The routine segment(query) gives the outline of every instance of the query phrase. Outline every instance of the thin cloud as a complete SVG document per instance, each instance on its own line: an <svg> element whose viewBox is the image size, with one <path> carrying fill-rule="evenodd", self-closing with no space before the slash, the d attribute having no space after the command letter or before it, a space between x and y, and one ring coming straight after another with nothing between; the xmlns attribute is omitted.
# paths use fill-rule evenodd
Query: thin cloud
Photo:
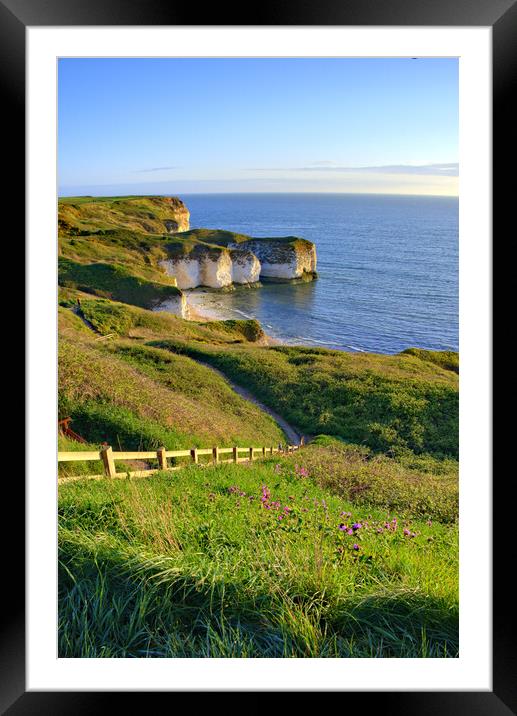
<svg viewBox="0 0 517 716"><path fill-rule="evenodd" d="M135 174L136 173L146 173L163 171L177 169L180 167L174 166L161 166L163 167L142 168L144 169L133 170Z"/></svg>
<svg viewBox="0 0 517 716"><path fill-rule="evenodd" d="M286 167L280 168L276 167L260 168L254 169L257 171L284 171L307 172L368 173L391 174L405 174L438 176L459 176L459 163L437 163L417 165L413 164L386 165L370 166L342 166L320 162L316 164L302 167Z"/></svg>
<svg viewBox="0 0 517 716"><path fill-rule="evenodd" d="M319 160L321 161L317 161L313 162L311 166L317 167L315 166L324 167L329 167L336 166L336 162L335 161L327 160Z"/></svg>

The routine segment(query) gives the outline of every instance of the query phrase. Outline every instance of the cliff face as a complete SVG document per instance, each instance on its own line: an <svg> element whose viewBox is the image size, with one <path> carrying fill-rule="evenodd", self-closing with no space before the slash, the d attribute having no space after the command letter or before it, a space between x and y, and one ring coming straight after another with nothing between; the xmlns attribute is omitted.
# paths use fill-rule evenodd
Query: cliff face
<svg viewBox="0 0 517 716"><path fill-rule="evenodd" d="M168 275L175 278L180 289L193 288L197 286L205 286L218 288L230 285L232 281L232 262L229 250L198 245L188 252L174 254L168 259L160 261L159 264Z"/></svg>
<svg viewBox="0 0 517 716"><path fill-rule="evenodd" d="M174 276L180 289L193 288L199 286L220 288L234 284L254 284L262 278L274 280L290 280L304 278L313 279L316 275L316 248L311 242L295 237L263 238L254 238L229 232L216 230L198 229L178 234L174 242L167 247L169 255L168 259L160 261L160 265L170 277Z"/></svg>
<svg viewBox="0 0 517 716"><path fill-rule="evenodd" d="M188 305L186 299L185 294L180 293L176 296L168 299L153 307L153 311L165 311L178 316L184 319L188 319L189 317Z"/></svg>
<svg viewBox="0 0 517 716"><path fill-rule="evenodd" d="M170 216L160 217L166 230L170 234L180 232L189 231L190 212L182 201L176 197L164 197L161 199L155 199L154 201L162 203L160 214L170 212Z"/></svg>
<svg viewBox="0 0 517 716"><path fill-rule="evenodd" d="M287 237L278 240L272 239L252 239L236 244L229 244L230 247L237 246L242 249L247 249L255 255L260 263L260 278L297 279L305 276L313 278L315 274L317 261L315 245L310 242L292 237Z"/></svg>
<svg viewBox="0 0 517 716"><path fill-rule="evenodd" d="M160 266L165 269L168 275L175 278L180 289L193 288L199 286L222 288L235 284L246 284L253 283L259 280L261 265L257 257L250 251L239 248L235 250L230 250L226 248L197 245L190 253L178 254L160 262Z"/></svg>
<svg viewBox="0 0 517 716"><path fill-rule="evenodd" d="M261 272L261 264L258 258L252 251L243 250L240 246L231 252L232 262L232 279L233 283L242 284L247 284L256 282L259 280Z"/></svg>

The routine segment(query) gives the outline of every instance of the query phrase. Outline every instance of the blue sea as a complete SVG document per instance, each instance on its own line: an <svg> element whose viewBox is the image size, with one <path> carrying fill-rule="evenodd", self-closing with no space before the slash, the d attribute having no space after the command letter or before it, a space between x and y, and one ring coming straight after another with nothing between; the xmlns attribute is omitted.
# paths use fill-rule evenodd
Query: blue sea
<svg viewBox="0 0 517 716"><path fill-rule="evenodd" d="M191 228L220 228L259 237L296 235L316 243L319 278L315 282L296 284L264 284L262 288L240 288L231 293L205 292L195 297L200 310L222 318L252 317L259 320L268 334L286 343L313 345L351 351L395 353L409 347L458 351L458 198L343 194L192 194L182 196L191 213Z"/></svg>

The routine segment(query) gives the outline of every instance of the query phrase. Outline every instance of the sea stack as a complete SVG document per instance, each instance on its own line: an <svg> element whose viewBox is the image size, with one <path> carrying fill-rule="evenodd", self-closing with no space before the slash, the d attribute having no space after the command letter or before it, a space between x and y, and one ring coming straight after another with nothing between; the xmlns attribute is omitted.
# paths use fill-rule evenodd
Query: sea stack
<svg viewBox="0 0 517 716"><path fill-rule="evenodd" d="M276 240L272 238L264 239L250 239L239 244L229 244L230 247L236 246L247 249L255 255L261 264L260 278L290 280L304 278L315 278L317 261L315 245L309 241L295 237L283 237Z"/></svg>
<svg viewBox="0 0 517 716"><path fill-rule="evenodd" d="M310 280L316 278L316 246L311 242L294 236L265 238L256 238L221 230L195 229L190 231L177 233L174 237L174 241L167 245L168 259L160 260L160 265L170 277L174 276L180 289L194 288L200 286L215 288L222 288L235 284L252 284L262 280L271 281Z"/></svg>

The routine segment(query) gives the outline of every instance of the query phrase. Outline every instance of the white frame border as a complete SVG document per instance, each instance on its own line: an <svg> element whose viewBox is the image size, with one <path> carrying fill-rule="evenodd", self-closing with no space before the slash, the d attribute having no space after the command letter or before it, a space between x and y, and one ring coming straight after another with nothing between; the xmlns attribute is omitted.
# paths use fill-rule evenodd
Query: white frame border
<svg viewBox="0 0 517 716"><path fill-rule="evenodd" d="M488 691L492 690L491 575L491 501L490 304L491 226L491 28L421 27L96 27L27 27L27 245L28 373L27 568L27 691L138 690L303 690ZM461 364L460 438L460 658L452 660L297 659L57 659L56 654L56 438L56 228L56 58L66 56L200 57L199 47L205 56L347 57L456 56L460 57L460 342ZM487 526L480 539L479 524Z"/></svg>

